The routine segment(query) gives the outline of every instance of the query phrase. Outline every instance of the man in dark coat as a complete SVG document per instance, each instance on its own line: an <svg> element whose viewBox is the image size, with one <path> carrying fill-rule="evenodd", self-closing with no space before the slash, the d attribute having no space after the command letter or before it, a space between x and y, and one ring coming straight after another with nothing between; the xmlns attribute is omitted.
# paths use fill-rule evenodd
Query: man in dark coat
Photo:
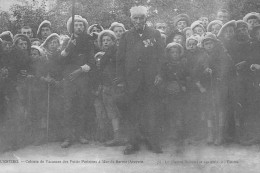
<svg viewBox="0 0 260 173"><path fill-rule="evenodd" d="M124 154L131 154L139 150L139 145L141 141L145 141L149 149L156 153L161 153L162 151L158 143L158 115L156 107L158 106L157 101L157 92L155 84L161 80L157 75L159 72L161 61L164 57L164 52L163 43L159 31L150 28L145 24L146 20L147 9L142 6L130 8L132 22L134 27L123 35L119 43L119 47L117 57L117 82L122 82L117 86L125 86L130 114L128 119L133 129L131 136L130 134L129 144L124 151Z"/></svg>
<svg viewBox="0 0 260 173"><path fill-rule="evenodd" d="M93 103L94 98L92 93L93 79L94 74L95 70L94 49L94 45L93 40L91 36L85 33L85 31L88 26L87 20L81 17L82 16L75 15L75 20L73 25L71 17L67 23L67 28L70 33L73 26L75 31L74 38L70 40L67 47L61 54L64 58L63 59L64 70L63 74L64 78L64 106L65 110L64 115L64 125L66 138L64 142L61 146L64 148L70 146L73 139L75 136L79 141L79 142L84 144L88 143L85 137L85 126L89 127L87 128L93 127L95 115L95 111Z"/></svg>

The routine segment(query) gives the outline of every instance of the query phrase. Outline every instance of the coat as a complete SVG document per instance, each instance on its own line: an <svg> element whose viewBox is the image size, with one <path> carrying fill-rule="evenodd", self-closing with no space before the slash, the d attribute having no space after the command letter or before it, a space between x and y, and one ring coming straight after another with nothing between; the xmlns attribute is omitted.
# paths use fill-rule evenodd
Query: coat
<svg viewBox="0 0 260 173"><path fill-rule="evenodd" d="M120 79L118 80L126 83L126 90L130 95L136 92L139 88L140 84L144 82L149 89L153 86L156 75L159 74L160 68L164 58L164 44L161 38L159 31L153 29L146 26L141 37L137 31L133 28L123 34L119 42L119 46L117 54L117 77Z"/></svg>

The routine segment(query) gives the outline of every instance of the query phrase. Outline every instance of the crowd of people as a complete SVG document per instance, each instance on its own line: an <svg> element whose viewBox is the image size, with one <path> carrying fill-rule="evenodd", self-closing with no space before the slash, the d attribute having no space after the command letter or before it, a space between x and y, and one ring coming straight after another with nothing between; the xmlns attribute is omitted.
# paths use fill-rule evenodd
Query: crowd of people
<svg viewBox="0 0 260 173"><path fill-rule="evenodd" d="M77 141L83 144L87 144L91 141L98 141L107 146L119 146L126 145L124 155L132 154L139 150L142 143L146 145L148 149L155 153L162 153L162 136L174 140L178 152L182 151L185 145L204 141L209 145L221 145L233 142L243 145L252 145L260 142L259 116L260 94L260 14L255 12L248 13L242 20L230 20L228 11L222 9L218 11L216 19L210 22L207 16L203 16L192 23L188 14L180 14L174 17L174 28L169 27L165 21L156 22L153 26L148 26L147 19L147 8L143 6L135 6L130 9L132 26L128 31L122 23L114 22L107 30L98 24L89 25L87 20L79 15L75 15L73 19L68 19L67 26L68 35L60 35L52 32L51 22L45 20L40 24L35 38L30 26L23 26L20 33L14 36L9 30L0 34L0 102L1 127L0 140L8 145L9 149L15 149L28 144L40 145L47 141L60 141L62 148L67 148Z"/></svg>

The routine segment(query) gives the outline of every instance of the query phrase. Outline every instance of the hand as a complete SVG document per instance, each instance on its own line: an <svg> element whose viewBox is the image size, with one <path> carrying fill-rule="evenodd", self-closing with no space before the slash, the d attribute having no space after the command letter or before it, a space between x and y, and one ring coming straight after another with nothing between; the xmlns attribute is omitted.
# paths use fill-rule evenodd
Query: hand
<svg viewBox="0 0 260 173"><path fill-rule="evenodd" d="M204 72L212 74L212 69L208 68L206 68Z"/></svg>
<svg viewBox="0 0 260 173"><path fill-rule="evenodd" d="M207 90L203 87L199 87L199 89L201 93L205 93L206 91Z"/></svg>
<svg viewBox="0 0 260 173"><path fill-rule="evenodd" d="M159 75L158 74L155 78L154 85L157 85L161 83L162 79L163 78Z"/></svg>
<svg viewBox="0 0 260 173"><path fill-rule="evenodd" d="M69 80L71 81L75 80L79 75L80 77L81 72L82 74L82 69L80 68L72 72L69 76Z"/></svg>
<svg viewBox="0 0 260 173"><path fill-rule="evenodd" d="M260 65L258 64L252 64L250 67L251 71L253 71L260 70Z"/></svg>
<svg viewBox="0 0 260 173"><path fill-rule="evenodd" d="M86 63L85 65L81 66L81 68L83 72L87 72L91 69L90 66L89 67Z"/></svg>

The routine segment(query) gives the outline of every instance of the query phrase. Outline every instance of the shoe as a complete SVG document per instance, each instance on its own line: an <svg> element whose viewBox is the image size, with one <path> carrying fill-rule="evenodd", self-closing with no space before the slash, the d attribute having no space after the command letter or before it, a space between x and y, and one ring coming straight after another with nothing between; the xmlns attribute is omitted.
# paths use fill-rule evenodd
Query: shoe
<svg viewBox="0 0 260 173"><path fill-rule="evenodd" d="M82 137L80 137L79 140L80 143L83 144L89 144L89 142L86 138Z"/></svg>
<svg viewBox="0 0 260 173"><path fill-rule="evenodd" d="M69 148L67 147L71 146L71 144L70 140L66 139L68 140L66 140L61 144L61 148Z"/></svg>
<svg viewBox="0 0 260 173"><path fill-rule="evenodd" d="M148 150L154 153L158 154L163 153L163 152L161 148L158 144L153 144L147 140L144 141L146 146Z"/></svg>
<svg viewBox="0 0 260 173"><path fill-rule="evenodd" d="M137 145L129 145L125 148L124 153L124 155L130 155L135 153L140 150L139 146Z"/></svg>
<svg viewBox="0 0 260 173"><path fill-rule="evenodd" d="M115 139L108 141L105 143L105 146L109 147L120 146L124 146L125 144L125 142L121 140Z"/></svg>

